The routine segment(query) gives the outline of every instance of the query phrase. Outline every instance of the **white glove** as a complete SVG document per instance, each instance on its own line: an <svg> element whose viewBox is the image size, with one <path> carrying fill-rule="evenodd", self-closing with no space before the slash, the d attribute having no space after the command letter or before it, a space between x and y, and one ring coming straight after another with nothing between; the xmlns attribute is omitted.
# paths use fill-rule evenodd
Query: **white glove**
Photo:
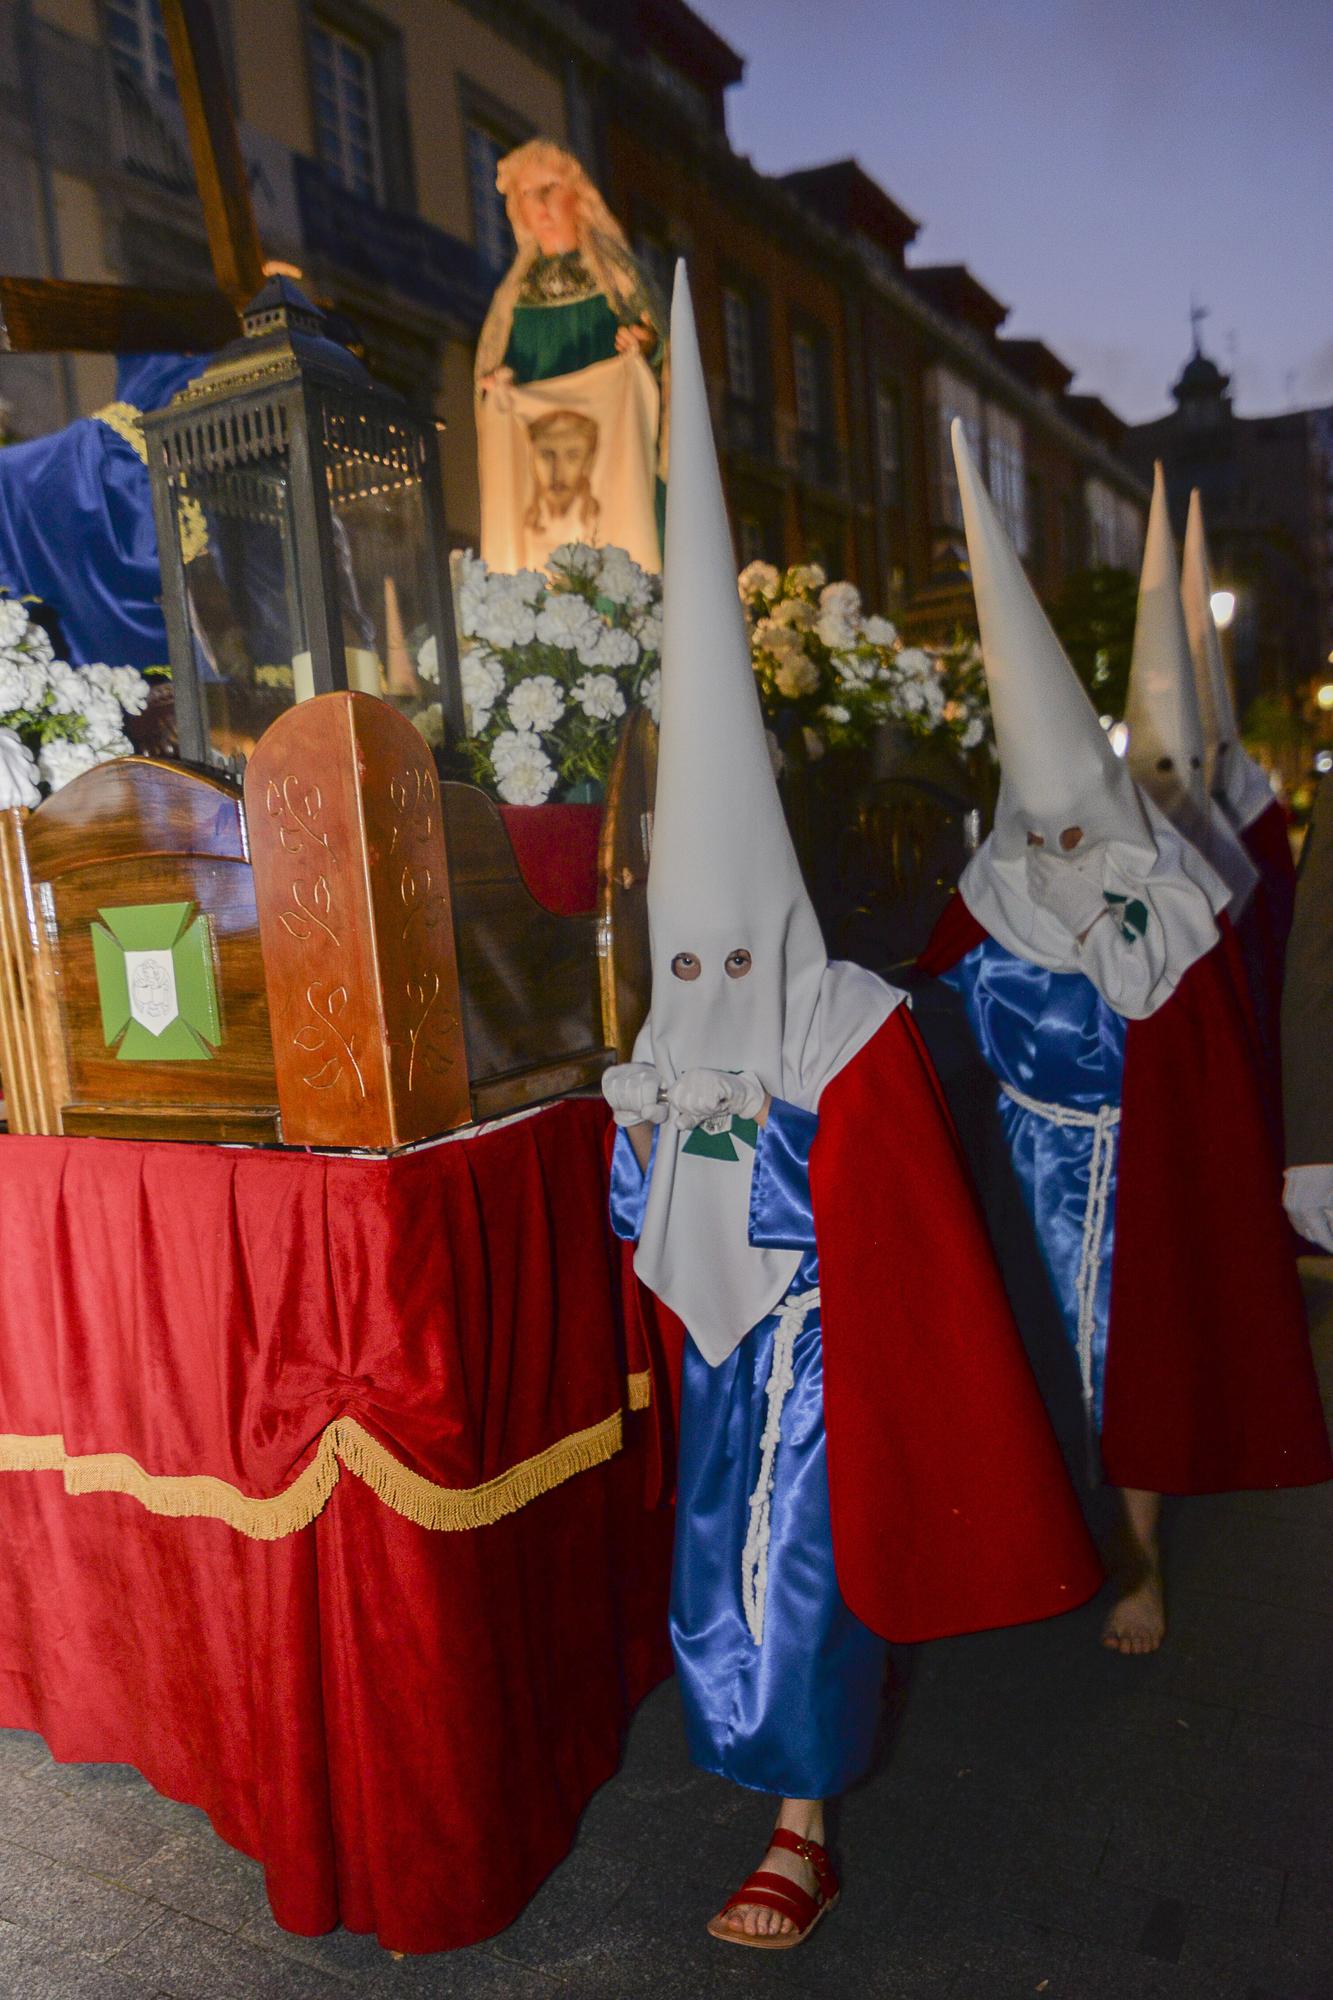
<svg viewBox="0 0 1333 2000"><path fill-rule="evenodd" d="M1075 939L1081 939L1096 919L1106 913L1108 907L1103 892L1100 869L1100 857L1091 857L1090 862L1058 856L1044 849L1028 848L1026 859L1029 889L1034 899L1068 929Z"/></svg>
<svg viewBox="0 0 1333 2000"><path fill-rule="evenodd" d="M684 1131L711 1120L732 1116L755 1120L764 1105L768 1093L753 1072L734 1073L701 1068L684 1071L667 1095L673 1124Z"/></svg>
<svg viewBox="0 0 1333 2000"><path fill-rule="evenodd" d="M1293 1225L1300 1235L1333 1255L1333 1164L1315 1164L1287 1168L1284 1187L1284 1206Z"/></svg>
<svg viewBox="0 0 1333 2000"><path fill-rule="evenodd" d="M41 801L37 766L30 752L13 730L0 728L0 809L17 806L34 807Z"/></svg>
<svg viewBox="0 0 1333 2000"><path fill-rule="evenodd" d="M629 1127L642 1123L660 1124L667 1116L667 1105L663 1098L661 1080L654 1064L630 1063L611 1067L604 1072L601 1079L602 1092L613 1113L616 1126Z"/></svg>

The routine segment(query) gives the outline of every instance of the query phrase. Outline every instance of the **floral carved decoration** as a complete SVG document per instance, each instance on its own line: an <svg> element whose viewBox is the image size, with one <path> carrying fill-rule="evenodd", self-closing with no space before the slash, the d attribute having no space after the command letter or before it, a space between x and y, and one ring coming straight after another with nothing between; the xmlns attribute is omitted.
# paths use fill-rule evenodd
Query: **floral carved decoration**
<svg viewBox="0 0 1333 2000"><path fill-rule="evenodd" d="M325 981L313 981L306 990L305 999L314 1020L302 1026L292 1038L293 1045L307 1055L324 1058L303 1081L312 1088L325 1089L337 1084L349 1067L359 1096L366 1097L365 1081L356 1053L356 1033L347 1034L341 1024L348 1002L348 992L344 985L329 987Z"/></svg>

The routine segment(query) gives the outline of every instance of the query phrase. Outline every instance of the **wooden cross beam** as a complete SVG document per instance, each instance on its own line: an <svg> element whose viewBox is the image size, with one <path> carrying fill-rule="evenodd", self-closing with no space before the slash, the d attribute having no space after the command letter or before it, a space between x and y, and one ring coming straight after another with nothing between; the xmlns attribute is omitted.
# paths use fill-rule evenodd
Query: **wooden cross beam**
<svg viewBox="0 0 1333 2000"><path fill-rule="evenodd" d="M216 29L208 0L162 0L162 12L202 207L217 290L193 292L0 275L0 347L22 352L198 352L220 346L239 332L239 309L263 287L263 257Z"/></svg>

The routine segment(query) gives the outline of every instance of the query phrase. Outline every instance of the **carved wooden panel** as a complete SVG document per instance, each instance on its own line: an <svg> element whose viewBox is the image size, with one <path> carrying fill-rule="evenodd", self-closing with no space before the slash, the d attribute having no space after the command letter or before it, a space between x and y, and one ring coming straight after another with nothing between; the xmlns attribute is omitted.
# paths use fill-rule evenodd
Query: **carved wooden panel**
<svg viewBox="0 0 1333 2000"><path fill-rule="evenodd" d="M263 736L246 770L245 797L266 970L283 1132L288 1143L391 1148L452 1128L470 1117L470 1103L439 783L422 736L390 705L356 693L335 693L300 704L281 717Z"/></svg>
<svg viewBox="0 0 1333 2000"><path fill-rule="evenodd" d="M634 710L623 728L607 788L599 862L601 927L598 942L604 1037L622 1061L628 1060L652 997L646 890L651 843L657 767L657 731L646 711Z"/></svg>
<svg viewBox="0 0 1333 2000"><path fill-rule="evenodd" d="M277 1137L276 1092L255 901L238 795L233 785L177 766L129 759L85 773L30 815L8 814L0 836L0 933L8 966L4 979L11 1065L18 1083L10 1129L166 1134L200 1138Z"/></svg>

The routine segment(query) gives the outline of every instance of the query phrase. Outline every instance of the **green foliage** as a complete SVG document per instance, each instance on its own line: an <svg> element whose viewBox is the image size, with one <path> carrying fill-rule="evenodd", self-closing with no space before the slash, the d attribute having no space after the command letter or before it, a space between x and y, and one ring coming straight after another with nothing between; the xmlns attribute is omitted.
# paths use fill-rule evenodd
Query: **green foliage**
<svg viewBox="0 0 1333 2000"><path fill-rule="evenodd" d="M1099 714L1124 715L1137 605L1137 579L1125 569L1098 567L1071 574L1050 610L1052 625Z"/></svg>

